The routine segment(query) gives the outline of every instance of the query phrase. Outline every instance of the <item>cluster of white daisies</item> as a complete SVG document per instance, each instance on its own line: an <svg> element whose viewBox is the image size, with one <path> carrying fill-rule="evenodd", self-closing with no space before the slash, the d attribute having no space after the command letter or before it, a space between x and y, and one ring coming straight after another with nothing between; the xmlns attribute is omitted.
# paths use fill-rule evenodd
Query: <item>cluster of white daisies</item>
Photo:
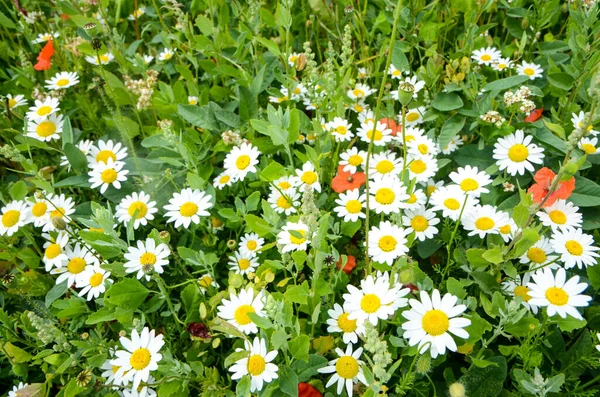
<svg viewBox="0 0 600 397"><path fill-rule="evenodd" d="M509 58L502 57L502 52L494 47L489 46L489 47L473 51L471 58L476 61L479 65L490 66L495 70L500 71L511 70L514 66L514 62ZM543 70L540 65L533 63L522 61L521 64L517 65L517 74L527 76L532 80L542 77L543 73Z"/></svg>

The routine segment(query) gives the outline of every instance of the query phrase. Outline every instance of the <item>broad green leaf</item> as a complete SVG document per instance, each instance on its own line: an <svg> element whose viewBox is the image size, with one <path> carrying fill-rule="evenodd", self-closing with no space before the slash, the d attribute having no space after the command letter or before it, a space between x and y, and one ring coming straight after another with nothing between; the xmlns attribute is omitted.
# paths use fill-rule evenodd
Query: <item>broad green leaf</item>
<svg viewBox="0 0 600 397"><path fill-rule="evenodd" d="M460 96L453 92L449 93L445 93L441 92L442 93L437 94L433 100L431 104L434 108L440 111L449 111L457 109L462 108L464 104Z"/></svg>
<svg viewBox="0 0 600 397"><path fill-rule="evenodd" d="M105 293L105 301L110 304L124 308L135 309L142 304L149 293L149 290L143 286L140 282L135 279L126 279L112 285Z"/></svg>
<svg viewBox="0 0 600 397"><path fill-rule="evenodd" d="M101 322L105 322L115 320L115 310L110 308L104 307L97 311L98 312L93 313L86 319L85 324L90 325L96 324Z"/></svg>
<svg viewBox="0 0 600 397"><path fill-rule="evenodd" d="M441 129L438 142L440 148L446 148L453 138L461 131L464 126L466 119L465 117L458 115L452 115L444 124Z"/></svg>
<svg viewBox="0 0 600 397"><path fill-rule="evenodd" d="M528 76L520 75L516 75L518 76L513 76L493 81L487 84L484 88L485 92L494 91L500 91L504 90L520 85L530 79Z"/></svg>

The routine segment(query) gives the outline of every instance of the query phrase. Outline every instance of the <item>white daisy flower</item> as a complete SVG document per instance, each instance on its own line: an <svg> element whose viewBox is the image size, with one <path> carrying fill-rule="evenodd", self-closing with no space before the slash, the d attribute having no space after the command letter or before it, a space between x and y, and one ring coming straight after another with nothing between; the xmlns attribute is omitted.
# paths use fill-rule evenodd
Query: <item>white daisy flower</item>
<svg viewBox="0 0 600 397"><path fill-rule="evenodd" d="M427 109L423 106L418 107L410 109L409 108L405 115L405 122L406 126L418 125L424 122L423 117ZM399 117L400 121L402 116L400 112Z"/></svg>
<svg viewBox="0 0 600 397"><path fill-rule="evenodd" d="M76 144L76 147L81 150L82 153L87 157L90 150L94 143L90 140L84 140ZM62 166L66 166L67 167L67 171L70 172L71 168L71 164L65 154L61 156L61 161L60 165Z"/></svg>
<svg viewBox="0 0 600 397"><path fill-rule="evenodd" d="M497 71L502 71L513 68L513 61L509 58L505 58L499 57L499 58L492 62L492 68Z"/></svg>
<svg viewBox="0 0 600 397"><path fill-rule="evenodd" d="M530 63L523 61L522 64L517 66L517 71L519 75L523 75L527 76L531 79L529 80L534 80L535 78L542 77L543 71L543 69L538 65L534 63Z"/></svg>
<svg viewBox="0 0 600 397"><path fill-rule="evenodd" d="M301 203L300 200L300 194L294 189L290 189L283 193L283 194L278 191L274 189L270 193L267 201L270 203L272 208L278 213L282 213L287 216L297 212L296 207L299 207Z"/></svg>
<svg viewBox="0 0 600 397"><path fill-rule="evenodd" d="M444 186L444 182L443 180L437 181L432 180L434 179L428 179L428 180L424 182L420 182L420 184L424 186L425 188L426 195L429 197L439 188Z"/></svg>
<svg viewBox="0 0 600 397"><path fill-rule="evenodd" d="M76 288L82 288L79 292L78 297L87 294L87 300L90 301L97 298L106 291L105 283L112 283L113 281L109 279L110 273L97 265L87 266L85 270L76 277Z"/></svg>
<svg viewBox="0 0 600 397"><path fill-rule="evenodd" d="M294 185L294 181L293 177L288 176L284 176L274 181L273 184L282 192L286 193L290 191L295 191Z"/></svg>
<svg viewBox="0 0 600 397"><path fill-rule="evenodd" d="M330 131L336 142L344 142L349 141L355 136L351 130L352 124L348 123L348 121L340 117L336 117L331 121L327 125L329 131Z"/></svg>
<svg viewBox="0 0 600 397"><path fill-rule="evenodd" d="M461 136L459 135L455 135L450 141L445 148L440 148L438 144L438 147L442 153L446 155L450 154L457 150L458 150L459 146L462 146L464 142L463 141Z"/></svg>
<svg viewBox="0 0 600 397"><path fill-rule="evenodd" d="M509 280L502 283L502 290L507 294L515 298L519 297L523 300L521 302L523 306L530 310L536 315L538 311L538 307L534 305L530 305L529 302L531 300L531 296L529 294L530 289L526 286L529 284L531 277L531 273L525 273L522 279L518 274L514 280Z"/></svg>
<svg viewBox="0 0 600 397"><path fill-rule="evenodd" d="M361 150L359 151L357 147L353 147L340 154L340 159L339 165L344 165L343 172L349 172L353 174L357 172L359 167L363 167L366 162L367 152Z"/></svg>
<svg viewBox="0 0 600 397"><path fill-rule="evenodd" d="M109 186L113 186L116 190L121 188L121 182L128 181L126 176L129 172L128 170L124 170L123 167L126 163L118 161L114 163L112 159L109 159L107 163L97 163L88 174L90 176L89 180L92 189L98 187L100 188L100 192L104 194Z"/></svg>
<svg viewBox="0 0 600 397"><path fill-rule="evenodd" d="M406 235L408 234L404 229L387 221L379 223L378 227L373 226L369 232L369 256L375 261L381 263L386 263L391 266L395 259L409 252L409 248L406 246L407 242Z"/></svg>
<svg viewBox="0 0 600 397"><path fill-rule="evenodd" d="M158 54L157 59L161 61L167 61L173 58L174 55L176 51L176 49L173 49L165 48Z"/></svg>
<svg viewBox="0 0 600 397"><path fill-rule="evenodd" d="M370 143L372 139L374 146L384 146L393 140L392 130L388 128L386 124L382 124L378 120L376 124L370 121L364 123L359 127L357 131L357 135L364 143Z"/></svg>
<svg viewBox="0 0 600 397"><path fill-rule="evenodd" d="M122 389L123 397L156 397L157 395L156 391L148 387L148 385L142 384L136 388L128 390L129 389ZM154 377L150 376L147 383L151 384L155 383Z"/></svg>
<svg viewBox="0 0 600 397"><path fill-rule="evenodd" d="M524 131L519 129L515 133L499 139L494 145L493 158L497 160L496 162L500 170L507 170L508 174L513 175L524 175L526 170L534 173L535 169L532 164L543 164L544 150L540 147L532 143L533 135L524 136Z"/></svg>
<svg viewBox="0 0 600 397"><path fill-rule="evenodd" d="M257 256L252 253L248 254L243 254L240 252L235 252L233 256L228 256L229 260L230 270L238 274L245 275L249 273L254 273L259 265Z"/></svg>
<svg viewBox="0 0 600 397"><path fill-rule="evenodd" d="M27 136L44 142L48 142L59 139L63 129L64 120L62 115L55 114L51 114L47 119L28 120L27 124Z"/></svg>
<svg viewBox="0 0 600 397"><path fill-rule="evenodd" d="M388 73L392 78L393 79L401 79L402 77L402 71L401 71L398 69L392 64L391 63L388 69Z"/></svg>
<svg viewBox="0 0 600 397"><path fill-rule="evenodd" d="M460 167L454 172L450 173L449 178L455 183L460 186L463 192L470 196L478 197L483 193L489 193L489 190L484 186L491 184L492 180L488 174L484 171L479 171L477 167L471 167L469 164L464 167Z"/></svg>
<svg viewBox="0 0 600 397"><path fill-rule="evenodd" d="M567 318L567 314L581 320L583 318L576 307L587 307L592 299L590 296L580 294L589 286L585 283L579 283L579 276L575 276L566 281L566 272L564 268L559 268L554 275L550 269L546 268L536 272L532 276L534 281L527 284L531 298L527 303L540 307L547 307L547 316L552 317L558 314L561 318Z"/></svg>
<svg viewBox="0 0 600 397"><path fill-rule="evenodd" d="M581 269L584 266L593 266L597 264L597 259L600 255L596 251L600 250L600 248L594 246L594 240L593 236L586 234L580 229L568 229L563 231L559 230L554 230L551 239L551 245L555 253L560 255L559 261L563 263L566 269L576 266Z"/></svg>
<svg viewBox="0 0 600 397"><path fill-rule="evenodd" d="M177 228L182 225L187 229L192 222L199 225L201 216L210 216L210 212L206 211L214 206L211 202L212 196L205 193L197 189L193 190L189 188L185 188L179 193L175 192L168 205L163 206L166 211L165 217L168 217L167 223L175 222L174 227Z"/></svg>
<svg viewBox="0 0 600 397"><path fill-rule="evenodd" d="M118 142L114 143L112 140L105 141L98 141L97 146L95 145L91 146L89 153L87 157L89 167L93 168L96 164L101 163L107 163L110 158L114 162L115 162L124 160L127 156L127 148Z"/></svg>
<svg viewBox="0 0 600 397"><path fill-rule="evenodd" d="M190 105L194 105L198 104L198 97L196 96L188 96L188 104Z"/></svg>
<svg viewBox="0 0 600 397"><path fill-rule="evenodd" d="M586 113L582 111L581 110L578 114L576 113L572 113L572 117L571 119L573 126L574 129L583 129L587 123L587 119L590 113ZM590 134L594 136L598 135L599 132L594 130L592 125L587 126L587 130Z"/></svg>
<svg viewBox="0 0 600 397"><path fill-rule="evenodd" d="M366 200L366 194L360 194L360 189L353 189L339 194L339 197L334 201L338 206L334 207L334 211L338 217L343 218L343 222L355 222L362 218L367 218L363 210Z"/></svg>
<svg viewBox="0 0 600 397"><path fill-rule="evenodd" d="M71 223L71 217L69 216L75 212L75 204L71 197L67 197L63 194L58 195L52 194L46 195L46 200L48 204L49 218L47 222L43 226L43 232L51 231L55 231L56 229L52 220L54 218L60 218L67 224Z"/></svg>
<svg viewBox="0 0 600 397"><path fill-rule="evenodd" d="M114 60L114 56L112 53L108 52L107 53L97 56L96 55L90 56L86 56L85 59L88 63L95 65L106 65L113 61Z"/></svg>
<svg viewBox="0 0 600 397"><path fill-rule="evenodd" d="M311 237L308 233L308 226L300 221L298 223L288 222L277 235L277 244L284 245L281 252L284 253L292 251L305 250L310 242Z"/></svg>
<svg viewBox="0 0 600 397"><path fill-rule="evenodd" d="M57 236L45 242L43 246L44 250L44 255L42 259L45 265L45 271L50 272L53 267L59 268L64 266L68 263L69 259L66 254L67 250L67 245L69 241L69 235L65 232L59 232Z"/></svg>
<svg viewBox="0 0 600 397"><path fill-rule="evenodd" d="M126 273L132 273L137 272L136 278L140 279L145 276L146 281L150 281L151 277L150 273L154 272L161 274L164 272L163 267L169 264L170 249L166 244L162 243L157 244L153 238L147 238L145 242L138 240L137 247L128 247L128 252L123 255L127 261L124 265Z"/></svg>
<svg viewBox="0 0 600 397"><path fill-rule="evenodd" d="M357 69L357 78L362 79L366 78L370 75L369 74L366 68L362 67Z"/></svg>
<svg viewBox="0 0 600 397"><path fill-rule="evenodd" d="M259 237L258 233L248 233L241 237L239 245L239 249L241 254L256 256L261 249L264 245L266 239Z"/></svg>
<svg viewBox="0 0 600 397"><path fill-rule="evenodd" d="M447 186L442 186L435 190L431 195L429 202L432 207L431 210L436 211L442 211L442 217L449 218L454 221L458 221L461 212L465 213L469 207L479 204L477 197L467 196L458 185L449 185ZM466 208L463 210L463 205Z"/></svg>
<svg viewBox="0 0 600 397"><path fill-rule="evenodd" d="M317 191L317 192L321 192L321 187L318 174L315 169L314 165L310 161L303 164L301 169L295 169L296 176L294 179L294 184L296 187L307 186Z"/></svg>
<svg viewBox="0 0 600 397"><path fill-rule="evenodd" d="M128 20L134 20L138 19L143 15L145 14L146 10L144 6L140 6L135 10L128 16Z"/></svg>
<svg viewBox="0 0 600 397"><path fill-rule="evenodd" d="M256 173L257 171L256 166L259 162L258 158L261 153L258 149L251 144L247 143L242 143L241 145L233 148L227 155L224 161L224 167L226 172L236 181L244 180L248 173Z"/></svg>
<svg viewBox="0 0 600 397"><path fill-rule="evenodd" d="M403 209L412 210L417 209L423 206L427 203L427 197L422 189L416 188L413 193L409 193L409 198L402 202L401 207Z"/></svg>
<svg viewBox="0 0 600 397"><path fill-rule="evenodd" d="M277 350L267 352L266 340L256 336L252 344L247 340L244 341L245 349L248 353L248 357L245 357L237 361L228 370L233 373L232 380L237 380L247 375L250 375L250 393L261 391L265 383L269 383L278 377L278 367L272 362L278 354Z"/></svg>
<svg viewBox="0 0 600 397"><path fill-rule="evenodd" d="M2 214L0 225L0 236L6 235L10 237L17 232L19 228L31 222L32 221L27 208L27 203L24 201L15 201L10 202L1 210Z"/></svg>
<svg viewBox="0 0 600 397"><path fill-rule="evenodd" d="M365 363L359 359L363 351L363 348L358 348L353 353L352 344L348 344L345 352L338 348L334 349L339 357L327 363L330 365L318 369L317 371L324 374L333 373L333 374L325 386L327 388L337 382L336 394L341 395L345 385L348 397L352 397L353 391L353 385L359 381L365 385L368 385L361 366Z"/></svg>
<svg viewBox="0 0 600 397"><path fill-rule="evenodd" d="M489 234L499 234L499 227L504 224L508 223L508 216L505 212L499 211L494 207L490 205L478 205L470 207L463 213L463 217L461 221L464 230L469 231L468 235L473 236L477 235L482 239Z"/></svg>
<svg viewBox="0 0 600 397"><path fill-rule="evenodd" d="M28 103L26 99L24 99L24 95L17 95L13 97L11 94L7 94L6 98L8 99L8 107L11 111L12 110Z"/></svg>
<svg viewBox="0 0 600 397"><path fill-rule="evenodd" d="M23 389L24 389L29 386L29 384L21 382L20 381L18 385L14 385L12 390L8 392L8 397L25 397L25 393L18 392Z"/></svg>
<svg viewBox="0 0 600 397"><path fill-rule="evenodd" d="M296 52L292 52L288 57L288 63L290 67L294 67L297 60L300 54Z"/></svg>
<svg viewBox="0 0 600 397"><path fill-rule="evenodd" d="M143 58L145 65L151 64L150 63L154 60L154 56L145 54L144 56L143 54Z"/></svg>
<svg viewBox="0 0 600 397"><path fill-rule="evenodd" d="M598 152L598 147L597 149L598 142L598 138L594 137L590 138L586 137L584 137L579 140L578 144L578 148L584 152L585 154L590 155L597 154Z"/></svg>
<svg viewBox="0 0 600 397"><path fill-rule="evenodd" d="M217 307L217 315L231 324L245 334L253 334L258 332L258 328L248 315L248 313L254 313L259 316L267 316L263 309L265 300L264 291L259 292L255 298L253 287L249 287L245 290L240 290L239 295L231 294L230 300L223 299L222 304Z"/></svg>
<svg viewBox="0 0 600 397"><path fill-rule="evenodd" d="M357 321L359 320L351 320L348 318L350 313L343 310L342 306L336 303L335 303L333 309L328 310L328 315L331 317L326 321L329 326L326 331L330 333L335 332L339 332L343 333L342 337L344 344L358 343L358 336L363 335L365 331L364 324Z"/></svg>
<svg viewBox="0 0 600 397"><path fill-rule="evenodd" d="M369 96L377 91L376 89L372 89L372 88L365 84L359 83L357 83L354 88L347 91L347 95L350 99L355 100L363 100Z"/></svg>
<svg viewBox="0 0 600 397"><path fill-rule="evenodd" d="M414 140L426 135L423 129L412 126L407 126L402 129L401 133L396 135L395 141L402 146L406 141L407 147Z"/></svg>
<svg viewBox="0 0 600 397"><path fill-rule="evenodd" d="M205 294L207 290L211 287L217 289L220 287L218 283L215 280L213 276L209 274L206 274L200 277L199 276L198 282L200 289L203 295Z"/></svg>
<svg viewBox="0 0 600 397"><path fill-rule="evenodd" d="M409 172L409 178L418 182L424 182L433 177L439 169L437 160L434 156L430 155L425 155L417 157L410 155L407 158L407 168Z"/></svg>
<svg viewBox="0 0 600 397"><path fill-rule="evenodd" d="M544 208L536 214L544 226L550 226L554 232L556 230L566 231L573 228L581 228L583 221L582 214L578 212L579 208L572 203L565 200L559 199L550 206Z"/></svg>
<svg viewBox="0 0 600 397"><path fill-rule="evenodd" d="M58 90L67 88L75 85L79 82L79 78L77 72L59 72L53 77L49 80L46 80L46 88L50 90Z"/></svg>
<svg viewBox="0 0 600 397"><path fill-rule="evenodd" d="M117 350L115 353L115 359L111 360L111 364L119 367L115 377L118 379L123 379L127 381L133 380L132 389L137 389L141 382L148 382L150 377L150 371L155 371L158 367L158 362L162 360L162 356L159 352L164 344L163 335L155 336L155 330L150 330L145 326L139 335L136 329L132 329L131 339L124 337L120 337L120 342L125 350Z"/></svg>
<svg viewBox="0 0 600 397"><path fill-rule="evenodd" d="M27 119L31 121L42 121L46 119L46 118L60 110L59 106L60 104L58 99L52 97L48 97L41 101L36 99L34 105L30 107L28 112L26 114Z"/></svg>
<svg viewBox="0 0 600 397"><path fill-rule="evenodd" d="M46 33L38 34L38 37L34 40L31 42L34 44L39 44L47 42L49 40L57 38L60 36L60 32L48 32Z"/></svg>
<svg viewBox="0 0 600 397"><path fill-rule="evenodd" d="M440 221L432 210L428 210L423 206L414 210L405 210L402 218L404 227L407 227L406 232L409 234L415 232L415 238L421 241L425 241L427 239L431 239L438 233L438 229L435 227Z"/></svg>
<svg viewBox="0 0 600 397"><path fill-rule="evenodd" d="M403 82L401 79L399 86L399 90L394 90L390 92L392 99L399 100L399 92L402 91L408 92L412 92L414 100L418 98L418 94L425 86L425 82L421 80L418 80L417 76L410 76L405 78Z"/></svg>
<svg viewBox="0 0 600 397"><path fill-rule="evenodd" d="M67 280L67 286L71 286L75 283L78 276L85 270L87 266L95 266L99 265L99 261L91 247L83 246L78 242L73 249L69 246L65 246L65 251L68 261L65 266L55 268L50 270L50 274L59 274L55 284L59 284L66 280Z"/></svg>
<svg viewBox="0 0 600 397"><path fill-rule="evenodd" d="M230 185L234 182L234 178L226 172L223 172L213 179L213 186L218 189L221 190L225 187Z"/></svg>
<svg viewBox="0 0 600 397"><path fill-rule="evenodd" d="M358 120L359 120L361 124L368 123L368 122L375 123L375 116L373 111L369 109L365 109L360 113L358 115Z"/></svg>
<svg viewBox="0 0 600 397"><path fill-rule="evenodd" d="M557 256L554 252L550 241L546 236L541 236L539 240L531 247L527 251L527 252L520 257L520 263L526 264L530 264L530 269L533 270L542 268L547 266L553 269L560 267L558 264L554 263L550 264L556 260Z"/></svg>
<svg viewBox="0 0 600 397"><path fill-rule="evenodd" d="M519 228L509 214L502 211L498 211L505 216L503 216L503 222L498 224L498 230L500 235L505 243L509 242L515 235L515 234Z"/></svg>
<svg viewBox="0 0 600 397"><path fill-rule="evenodd" d="M423 354L429 349L432 358L445 354L447 349L451 351L457 351L456 343L450 333L466 340L470 335L463 329L471 324L470 320L463 317L457 317L467 309L465 305L456 305L458 298L448 292L441 298L439 290L435 289L430 297L426 291L420 291L421 301L410 299L411 310L402 311L402 316L409 320L401 325L405 331L403 335L409 342L410 347L418 344L419 353Z"/></svg>
<svg viewBox="0 0 600 397"><path fill-rule="evenodd" d="M394 177L398 177L402 170L402 160L396 157L394 153L389 151L381 152L382 153L373 154L370 160L369 165L369 178L373 179L378 176L383 176L388 175Z"/></svg>
<svg viewBox="0 0 600 397"><path fill-rule="evenodd" d="M50 219L49 203L42 197L37 197L37 195L33 195L27 202L28 214L35 227L43 227Z"/></svg>
<svg viewBox="0 0 600 397"><path fill-rule="evenodd" d="M350 109L354 112L359 114L359 115L364 113L365 112L370 110L370 109L369 105L364 102L364 100L358 100L352 104L349 108Z"/></svg>
<svg viewBox="0 0 600 397"><path fill-rule="evenodd" d="M119 222L125 225L135 217L133 225L134 229L137 229L141 226L146 226L149 220L154 220L154 215L158 210L156 207L156 202L151 200L151 196L143 192L135 192L123 198L116 208L116 216Z"/></svg>
<svg viewBox="0 0 600 397"><path fill-rule="evenodd" d="M496 61L500 60L502 55L500 51L494 47L489 46L491 47L483 48L473 51L473 55L470 57L474 60L480 65L488 65L492 64Z"/></svg>
<svg viewBox="0 0 600 397"><path fill-rule="evenodd" d="M378 176L370 183L369 190L370 209L375 211L377 214L382 213L387 214L400 212L403 202L411 197L406 193L406 189L398 178L393 176L386 176L382 177Z"/></svg>
<svg viewBox="0 0 600 397"><path fill-rule="evenodd" d="M434 141L427 136L423 135L424 136L419 136L407 143L408 153L415 158L423 158L427 159L429 156L433 156L437 155L439 151L438 146Z"/></svg>

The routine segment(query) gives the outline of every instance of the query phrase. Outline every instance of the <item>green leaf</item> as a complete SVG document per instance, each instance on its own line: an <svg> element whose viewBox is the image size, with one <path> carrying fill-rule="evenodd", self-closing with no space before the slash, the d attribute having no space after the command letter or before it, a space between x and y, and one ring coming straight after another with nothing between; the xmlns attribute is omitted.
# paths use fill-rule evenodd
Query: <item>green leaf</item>
<svg viewBox="0 0 600 397"><path fill-rule="evenodd" d="M25 182L23 181L17 181L17 182L13 184L10 188L10 195L13 200L17 200L18 201L22 200L26 197L27 193L27 186Z"/></svg>
<svg viewBox="0 0 600 397"><path fill-rule="evenodd" d="M134 309L138 308L142 304L149 293L149 290L144 287L140 282L135 279L126 279L122 281L114 284L105 292L105 301L110 304L125 308Z"/></svg>
<svg viewBox="0 0 600 397"><path fill-rule="evenodd" d="M275 161L271 161L261 172L260 175L261 179L269 182L274 181L278 179L286 173L285 169L282 165Z"/></svg>
<svg viewBox="0 0 600 397"><path fill-rule="evenodd" d="M272 232L271 226L263 219L255 215L249 214L245 214L244 219L248 227L254 232L258 234L259 236L263 237L268 234Z"/></svg>
<svg viewBox="0 0 600 397"><path fill-rule="evenodd" d="M307 301L308 293L308 288L307 284L299 285L288 287L284 295L285 299L291 302L296 303L303 304L307 304L308 300Z"/></svg>
<svg viewBox="0 0 600 397"><path fill-rule="evenodd" d="M585 319L580 320L575 318L569 315L564 319L558 316L552 319L557 319L555 320L562 332L570 332L577 329L580 329L586 326L587 322Z"/></svg>
<svg viewBox="0 0 600 397"><path fill-rule="evenodd" d="M506 379L507 373L507 369L506 358L498 356L488 358L486 361L497 364L487 366L484 368L480 368L476 366L471 367L460 379L460 383L462 383L469 392L469 397L496 397L502 392L504 380Z"/></svg>
<svg viewBox="0 0 600 397"><path fill-rule="evenodd" d="M482 258L489 262L493 263L494 264L498 264L503 262L502 248L500 246L496 246L496 247L487 250L482 254Z"/></svg>
<svg viewBox="0 0 600 397"><path fill-rule="evenodd" d="M279 387L282 392L287 395L294 397L298 397L298 376L290 367L286 366L280 369L279 376Z"/></svg>
<svg viewBox="0 0 600 397"><path fill-rule="evenodd" d="M303 361L308 362L308 354L310 343L310 336L302 334L294 338L288 342L289 350L293 358L299 360Z"/></svg>
<svg viewBox="0 0 600 397"><path fill-rule="evenodd" d="M18 347L7 341L2 347L3 351L11 358L13 362L18 363L24 363L29 361L33 357L30 353L25 350Z"/></svg>
<svg viewBox="0 0 600 397"><path fill-rule="evenodd" d="M158 389L158 397L169 397L173 395L177 396L181 386L182 386L182 382L178 380L174 380L167 382L160 385Z"/></svg>
<svg viewBox="0 0 600 397"><path fill-rule="evenodd" d="M529 76L520 75L516 75L518 76L513 76L493 81L487 84L484 88L485 92L494 91L500 91L508 89L521 84L529 80Z"/></svg>
<svg viewBox="0 0 600 397"><path fill-rule="evenodd" d="M462 108L464 104L460 96L453 92L449 93L445 93L441 92L441 93L437 94L431 104L434 108L440 111L449 111L457 109Z"/></svg>
<svg viewBox="0 0 600 397"><path fill-rule="evenodd" d="M566 73L562 73L554 73L548 74L547 78L550 85L566 91L570 91L573 86L575 79L570 75Z"/></svg>
<svg viewBox="0 0 600 397"><path fill-rule="evenodd" d="M531 317L525 317L520 319L517 323L513 324L509 324L505 326L504 330L509 334L519 337L524 337L529 335L536 330L539 325L539 321L535 318Z"/></svg>
<svg viewBox="0 0 600 397"><path fill-rule="evenodd" d="M73 170L74 170L78 173L85 173L88 168L88 163L86 157L80 149L71 143L66 143L63 148L66 156Z"/></svg>
<svg viewBox="0 0 600 397"><path fill-rule="evenodd" d="M402 50L401 42L396 42L393 49L392 56L392 62L393 66L400 71L410 71L410 65L408 60L406 56Z"/></svg>
<svg viewBox="0 0 600 397"><path fill-rule="evenodd" d="M272 53L276 56L278 57L281 53L276 43L270 40L263 38L259 36L254 36L254 37L259 43L265 47Z"/></svg>
<svg viewBox="0 0 600 397"><path fill-rule="evenodd" d="M491 365L496 366L498 366L498 363L494 361L490 361L482 359L472 358L472 363L476 366L480 368L485 368Z"/></svg>
<svg viewBox="0 0 600 397"><path fill-rule="evenodd" d="M49 308L51 304L59 298L64 295L68 288L67 282L66 280L61 283L54 286L47 294L45 298L45 306Z"/></svg>
<svg viewBox="0 0 600 397"><path fill-rule="evenodd" d="M482 256L486 251L480 248L471 248L466 251L466 256L468 261L471 266L483 268L488 266L489 262Z"/></svg>
<svg viewBox="0 0 600 397"><path fill-rule="evenodd" d="M99 323L104 322L115 320L115 310L105 307L97 311L98 312L93 313L86 319L85 324L87 325L91 325Z"/></svg>
<svg viewBox="0 0 600 397"><path fill-rule="evenodd" d="M466 119L465 117L458 115L454 115L445 121L444 126L442 126L438 141L440 148L446 148L453 138L461 131L464 126Z"/></svg>
<svg viewBox="0 0 600 397"><path fill-rule="evenodd" d="M253 313L248 313L249 318L259 327L263 329L268 329L273 328L273 324L272 323L268 318L262 316L256 315L258 314L251 312Z"/></svg>
<svg viewBox="0 0 600 397"><path fill-rule="evenodd" d="M456 279L452 277L450 277L447 281L447 291L453 295L454 295L460 299L464 299L467 295L466 291L460 282Z"/></svg>
<svg viewBox="0 0 600 397"><path fill-rule="evenodd" d="M528 227L522 231L521 238L517 242L514 247L512 255L513 258L517 258L523 255L538 241L539 241L540 237L538 233L535 229Z"/></svg>
<svg viewBox="0 0 600 397"><path fill-rule="evenodd" d="M574 204L580 207L591 207L600 205L600 186L594 182L586 178L580 176L576 176L575 179L576 180L575 189L573 193L569 199Z"/></svg>
<svg viewBox="0 0 600 397"><path fill-rule="evenodd" d="M554 132L557 136L563 140L566 139L566 136L564 128L560 125L559 124L551 123L546 120L543 120L544 125L551 131Z"/></svg>

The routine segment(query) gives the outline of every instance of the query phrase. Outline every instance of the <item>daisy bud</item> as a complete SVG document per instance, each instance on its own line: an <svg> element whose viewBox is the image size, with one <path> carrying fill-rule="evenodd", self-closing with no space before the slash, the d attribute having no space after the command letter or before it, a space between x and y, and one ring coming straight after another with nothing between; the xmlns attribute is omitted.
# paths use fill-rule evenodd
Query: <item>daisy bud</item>
<svg viewBox="0 0 600 397"><path fill-rule="evenodd" d="M89 333L85 332L81 334L81 338L85 340L86 339L89 337Z"/></svg>
<svg viewBox="0 0 600 397"><path fill-rule="evenodd" d="M429 355L421 355L417 361L416 364L416 372L420 374L424 374L428 373L431 369L431 359Z"/></svg>
<svg viewBox="0 0 600 397"><path fill-rule="evenodd" d="M170 238L170 235L168 231L164 230L159 233L159 239L164 240L166 240Z"/></svg>
<svg viewBox="0 0 600 397"><path fill-rule="evenodd" d="M120 338L121 337L125 337L127 334L125 330L121 330L119 333Z"/></svg>
<svg viewBox="0 0 600 397"><path fill-rule="evenodd" d="M237 246L237 241L232 239L227 241L227 246L230 250L234 250Z"/></svg>
<svg viewBox="0 0 600 397"><path fill-rule="evenodd" d="M456 382L449 386L449 393L451 397L466 397L465 388L461 383Z"/></svg>
<svg viewBox="0 0 600 397"><path fill-rule="evenodd" d="M62 217L54 216L56 217L52 217L51 221L55 229L60 230L65 230L67 225L63 218Z"/></svg>
<svg viewBox="0 0 600 397"><path fill-rule="evenodd" d="M232 274L229 278L229 285L237 289L241 287L243 283L243 275L239 274Z"/></svg>

